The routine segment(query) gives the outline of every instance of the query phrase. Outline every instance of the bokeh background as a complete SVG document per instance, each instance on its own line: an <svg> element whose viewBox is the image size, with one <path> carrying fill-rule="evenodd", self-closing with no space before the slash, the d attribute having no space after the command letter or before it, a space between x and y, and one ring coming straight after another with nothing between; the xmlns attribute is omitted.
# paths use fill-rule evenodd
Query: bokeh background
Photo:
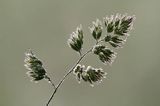
<svg viewBox="0 0 160 106"><path fill-rule="evenodd" d="M66 42L71 32L75 30L78 25L82 23L85 34L84 50L93 45L94 41L88 29L92 22L97 18L102 19L103 16L119 13L123 14L127 13L130 15L136 15L136 20L134 25L134 29L131 33L131 35L128 40L123 49L117 50L118 56L112 66L105 66L93 55L88 56L82 63L86 65L91 65L95 67L102 67L108 74L107 79L103 81L103 83L93 88L85 83L78 84L73 75L68 78L59 90L50 106L160 106L160 30L160 9L160 0L0 0L0 106L44 106L50 96L53 89L45 80L41 81L37 84L31 83L26 74L26 70L23 65L24 56L24 52L31 48L41 60L43 60L45 68L47 69L48 73L56 84L64 74L74 63L78 57L76 53L68 47Z"/></svg>

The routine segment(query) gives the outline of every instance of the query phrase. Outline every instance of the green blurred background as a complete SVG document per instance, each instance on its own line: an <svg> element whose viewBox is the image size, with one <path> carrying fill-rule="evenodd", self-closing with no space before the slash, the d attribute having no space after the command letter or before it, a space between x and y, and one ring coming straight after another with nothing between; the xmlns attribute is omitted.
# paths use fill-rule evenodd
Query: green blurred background
<svg viewBox="0 0 160 106"><path fill-rule="evenodd" d="M76 53L68 47L66 42L71 32L75 30L78 25L82 23L85 34L84 51L94 43L89 31L88 28L96 18L102 19L103 16L119 13L123 14L127 13L130 15L136 15L136 20L134 25L134 29L131 33L131 35L128 40L123 49L117 50L118 56L112 66L105 66L93 55L88 56L82 63L86 65L91 65L95 67L102 67L108 74L107 79L103 81L103 83L93 88L85 83L78 84L73 75L68 78L59 90L50 106L160 106L160 38L160 28L159 30L160 22L160 0L0 0L0 106L44 106L51 94L52 88L45 80L41 81L37 84L30 82L26 74L25 74L27 70L23 67L24 53L29 48L33 49L38 57L43 60L44 65L52 79L57 83L64 74L74 63L78 57Z"/></svg>

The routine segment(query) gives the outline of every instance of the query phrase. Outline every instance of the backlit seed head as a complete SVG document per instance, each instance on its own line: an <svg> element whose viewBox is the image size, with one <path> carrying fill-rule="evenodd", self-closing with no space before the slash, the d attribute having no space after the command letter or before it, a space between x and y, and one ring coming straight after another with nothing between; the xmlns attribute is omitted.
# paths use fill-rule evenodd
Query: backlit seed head
<svg viewBox="0 0 160 106"><path fill-rule="evenodd" d="M121 46L125 43L126 39L122 39L121 37L117 35L111 36L112 35L109 35L105 36L105 42L108 42L111 46L115 48L118 48L123 47Z"/></svg>
<svg viewBox="0 0 160 106"><path fill-rule="evenodd" d="M91 27L90 28L91 33L94 39L96 40L100 39L101 35L102 35L102 31L103 27L102 28L102 23L98 18L94 23L93 21L93 26Z"/></svg>
<svg viewBox="0 0 160 106"><path fill-rule="evenodd" d="M82 26L80 25L81 26L77 27L76 31L72 33L69 39L68 38L68 43L70 47L74 50L78 52L80 52L81 48L82 50L83 40L83 35Z"/></svg>
<svg viewBox="0 0 160 106"><path fill-rule="evenodd" d="M86 82L89 82L92 87L94 84L95 83L100 83L102 80L102 78L105 78L107 74L108 73L104 72L101 68L94 68L90 66L88 66L85 70L85 66L83 64L83 66L78 64L75 68L74 70L74 74L75 74L78 81L79 82L82 80Z"/></svg>
<svg viewBox="0 0 160 106"><path fill-rule="evenodd" d="M116 25L115 26L114 34L120 35L121 36L125 36L129 35L129 34L132 29L134 20L135 20L135 16L129 16L126 14L124 15L121 16L121 15L116 16L119 18L120 22Z"/></svg>
<svg viewBox="0 0 160 106"><path fill-rule="evenodd" d="M135 16L128 16L127 14L123 15L119 14L114 15L116 16L113 15L109 17L105 17L104 20L105 25L107 32L107 36L105 36L105 42L108 42L111 46L115 48L119 48L122 47L122 46L125 42L129 34L132 29L134 20L135 20Z"/></svg>
<svg viewBox="0 0 160 106"><path fill-rule="evenodd" d="M114 60L116 57L116 53L107 47L103 45L98 45L94 46L94 47L92 51L94 54L98 55L99 58L103 63L108 64L106 63L111 64L112 64Z"/></svg>
<svg viewBox="0 0 160 106"><path fill-rule="evenodd" d="M133 23L135 19L135 16L128 16L127 14L123 15L119 14L114 15L116 16L112 15L109 17L105 17L104 20L105 25L107 32L108 33L112 33L122 36L129 35L130 30L132 29Z"/></svg>
<svg viewBox="0 0 160 106"><path fill-rule="evenodd" d="M35 56L31 50L28 51L30 52L26 52L25 55L26 56L24 62L25 62L24 67L25 65L26 69L30 70L26 73L32 80L30 81L35 81L35 82L43 79L44 77L45 79L46 73L46 72L42 65L43 65L41 61Z"/></svg>

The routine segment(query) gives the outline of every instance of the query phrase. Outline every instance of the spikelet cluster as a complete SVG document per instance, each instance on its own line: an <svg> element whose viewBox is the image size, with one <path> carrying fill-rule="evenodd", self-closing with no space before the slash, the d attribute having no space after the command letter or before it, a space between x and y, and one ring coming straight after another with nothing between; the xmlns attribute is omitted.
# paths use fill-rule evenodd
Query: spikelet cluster
<svg viewBox="0 0 160 106"><path fill-rule="evenodd" d="M41 59L40 61L30 49L29 51L25 53L25 61L24 59L25 65L23 66L27 67L25 68L29 70L28 71L26 74L31 78L31 81L39 82L37 81L41 80L46 77L46 72L42 65L43 65L41 61Z"/></svg>
<svg viewBox="0 0 160 106"><path fill-rule="evenodd" d="M102 82L102 78L105 78L107 74L108 73L104 72L101 68L93 68L92 66L88 66L86 69L84 65L82 65L78 64L74 69L73 73L74 73L78 81L81 82L81 80L86 81L84 82L89 82L92 87L94 84L95 83L101 83Z"/></svg>

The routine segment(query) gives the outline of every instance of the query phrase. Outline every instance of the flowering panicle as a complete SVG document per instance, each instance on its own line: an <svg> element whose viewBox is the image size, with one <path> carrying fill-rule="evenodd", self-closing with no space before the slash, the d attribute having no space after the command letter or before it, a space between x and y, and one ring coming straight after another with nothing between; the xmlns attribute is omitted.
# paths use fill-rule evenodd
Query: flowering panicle
<svg viewBox="0 0 160 106"><path fill-rule="evenodd" d="M76 31L72 33L69 39L68 38L68 43L71 48L76 51L79 52L81 51L83 43L83 34L82 27L80 24L80 27L77 27Z"/></svg>
<svg viewBox="0 0 160 106"><path fill-rule="evenodd" d="M94 68L91 66L87 66L85 69L85 66L79 64L87 54L92 53L98 56L101 62L105 64L110 64L110 65L114 62L117 53L113 51L116 48L120 48L125 43L127 38L129 34L132 29L133 23L136 17L132 16L128 16L127 14L124 15L118 14L114 15L109 16L111 17L105 17L103 21L103 23L98 19L94 22L93 22L91 27L90 28L91 35L94 39L95 41L95 45L94 45L89 49L85 52L82 51L83 41L84 34L81 25L77 27L76 31L71 34L70 37L67 42L70 48L71 48L80 54L80 56L76 63L69 70L62 78L56 86L54 84L52 80L47 76L46 71L43 67L43 65L41 61L30 51L25 54L26 55L25 60L25 66L29 71L27 72L28 76L32 78L32 81L38 81L44 79L48 80L49 84L50 82L54 88L54 91L48 101L46 105L47 106L49 106L49 104L53 98L55 94L65 80L67 76L71 73L75 75L78 82L84 81L85 82L89 82L92 87L96 83L100 84L98 83L102 82L102 79L106 77L107 73L105 72L100 68ZM109 46L112 46L112 50L106 45L109 44ZM104 37L102 37L102 34L104 34Z"/></svg>
<svg viewBox="0 0 160 106"><path fill-rule="evenodd" d="M98 55L100 60L104 63L106 64L107 63L112 64L114 60L116 57L116 53L108 48L108 47L101 45L98 45L94 46L94 47L92 51L94 54Z"/></svg>
<svg viewBox="0 0 160 106"><path fill-rule="evenodd" d="M32 81L38 81L43 79L44 77L45 79L46 73L46 72L42 65L43 65L41 61L34 55L36 54L32 54L34 53L30 50L29 52L25 53L25 57L26 56L24 61L25 63L25 65L24 65L29 71L27 73L30 78L32 78L31 82Z"/></svg>
<svg viewBox="0 0 160 106"><path fill-rule="evenodd" d="M73 71L76 76L76 77L80 83L81 79L82 80L86 82L89 82L91 85L92 87L94 83L100 83L102 80L102 78L105 78L107 74L108 73L104 72L101 68L94 68L90 66L88 66L85 70L85 66L83 65L78 64L74 69L74 71Z"/></svg>

